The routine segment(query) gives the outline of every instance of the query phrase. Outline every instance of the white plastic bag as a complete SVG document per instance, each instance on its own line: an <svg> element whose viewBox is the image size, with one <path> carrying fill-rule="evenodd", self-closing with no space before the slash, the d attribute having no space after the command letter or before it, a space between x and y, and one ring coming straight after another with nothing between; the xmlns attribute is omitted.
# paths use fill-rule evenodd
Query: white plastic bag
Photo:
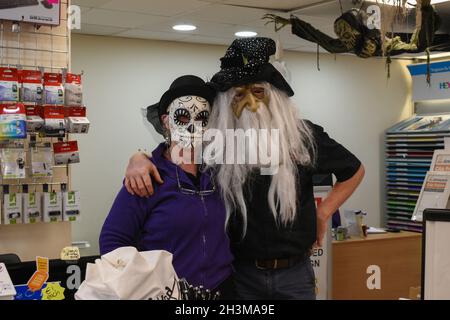
<svg viewBox="0 0 450 320"><path fill-rule="evenodd" d="M174 299L178 300L180 296L177 284L178 278L172 264L172 254L166 251L159 250L155 251L138 252L136 248L132 247L121 247L107 254L96 260L95 264L87 264L86 278L75 295L75 300L135 300L164 299Z"/></svg>

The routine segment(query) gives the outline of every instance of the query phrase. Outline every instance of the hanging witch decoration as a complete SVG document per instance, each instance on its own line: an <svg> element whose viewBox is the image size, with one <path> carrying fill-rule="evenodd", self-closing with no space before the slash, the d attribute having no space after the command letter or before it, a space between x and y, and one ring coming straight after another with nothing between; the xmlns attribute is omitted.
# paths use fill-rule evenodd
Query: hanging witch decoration
<svg viewBox="0 0 450 320"><path fill-rule="evenodd" d="M429 66L429 54L431 50L441 51L450 48L450 37L446 35L436 35L436 31L441 27L441 19L434 9L429 0L418 0L416 18L416 27L412 34L402 34L396 35L392 32L385 32L384 28L379 29L368 26L369 15L362 8L348 10L335 20L334 28L337 38L331 37L315 28L310 24L293 15L288 19L272 14L266 14L262 19L267 20L266 24L274 23L276 33L287 25L292 25L292 33L305 40L313 42L331 53L352 53L362 58L386 56L388 67L391 61L389 57L405 53L414 53L427 52ZM391 13L394 9L394 14L389 22L391 30L396 16L403 10L397 10L406 7L406 0L396 0L397 6L391 7ZM428 71L427 82L430 82L430 75Z"/></svg>

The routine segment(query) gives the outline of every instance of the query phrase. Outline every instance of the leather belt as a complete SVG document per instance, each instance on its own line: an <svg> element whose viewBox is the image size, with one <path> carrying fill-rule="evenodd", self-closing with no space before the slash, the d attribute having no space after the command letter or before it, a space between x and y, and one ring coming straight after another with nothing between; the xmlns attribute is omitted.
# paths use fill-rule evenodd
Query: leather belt
<svg viewBox="0 0 450 320"><path fill-rule="evenodd" d="M306 258L310 256L310 255L309 251L303 255L280 259L259 259L255 260L255 264L258 269L266 270L270 270L283 269L292 267L302 261Z"/></svg>

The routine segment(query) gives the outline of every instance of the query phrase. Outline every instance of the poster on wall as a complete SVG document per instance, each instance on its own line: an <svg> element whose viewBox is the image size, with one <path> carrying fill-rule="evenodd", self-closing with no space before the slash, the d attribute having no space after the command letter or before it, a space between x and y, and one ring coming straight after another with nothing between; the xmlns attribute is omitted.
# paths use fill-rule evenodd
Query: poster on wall
<svg viewBox="0 0 450 320"><path fill-rule="evenodd" d="M328 230L324 237L323 244L322 248L314 248L313 253L311 257L311 261L314 271L316 279L316 300L327 300L328 296L328 248L330 248L330 231ZM326 186L314 186L314 196L316 204L316 208L328 194L332 187Z"/></svg>
<svg viewBox="0 0 450 320"><path fill-rule="evenodd" d="M7 20L28 22L45 25L60 25L60 0L2 0L0 3L0 20Z"/></svg>
<svg viewBox="0 0 450 320"><path fill-rule="evenodd" d="M427 67L426 63L420 64L409 65L408 68L413 80L413 101L421 101L443 99L450 99L450 61L441 61L439 62L431 63L430 65L431 81L429 86L426 80L427 72Z"/></svg>

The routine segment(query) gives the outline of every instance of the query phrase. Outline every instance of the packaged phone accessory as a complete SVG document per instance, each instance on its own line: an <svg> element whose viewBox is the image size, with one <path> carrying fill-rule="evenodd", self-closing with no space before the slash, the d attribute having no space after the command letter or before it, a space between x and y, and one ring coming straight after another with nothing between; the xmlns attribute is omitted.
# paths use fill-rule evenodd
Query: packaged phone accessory
<svg viewBox="0 0 450 320"><path fill-rule="evenodd" d="M44 104L59 105L63 105L65 101L64 100L64 88L62 84L62 74L58 73L44 73Z"/></svg>
<svg viewBox="0 0 450 320"><path fill-rule="evenodd" d="M70 141L66 142L58 142L53 144L54 155L55 165L61 165L75 163L79 163L80 161L78 145L77 141Z"/></svg>
<svg viewBox="0 0 450 320"><path fill-rule="evenodd" d="M8 225L13 224L22 224L22 194L20 193L9 192L9 186L5 185L3 187L3 216L4 224Z"/></svg>
<svg viewBox="0 0 450 320"><path fill-rule="evenodd" d="M25 106L26 112L26 124L27 132L32 133L40 131L44 126L44 120L40 115L39 106L33 105L27 105Z"/></svg>
<svg viewBox="0 0 450 320"><path fill-rule="evenodd" d="M21 103L17 103L15 104L0 104L0 139L23 139L27 137L26 124L26 117L25 106Z"/></svg>
<svg viewBox="0 0 450 320"><path fill-rule="evenodd" d="M81 207L80 200L80 191L67 191L66 188L67 188L65 184L62 185L63 208L63 220L72 222L80 220L80 211Z"/></svg>
<svg viewBox="0 0 450 320"><path fill-rule="evenodd" d="M23 143L17 142L12 144L4 142L0 144L0 155L2 174L3 179L21 179L25 178L25 162L26 156Z"/></svg>
<svg viewBox="0 0 450 320"><path fill-rule="evenodd" d="M19 100L19 81L18 70L15 68L10 68L0 67L0 101L13 101L15 102Z"/></svg>
<svg viewBox="0 0 450 320"><path fill-rule="evenodd" d="M90 123L86 115L86 107L65 107L66 124L66 128L67 132L72 133L88 133L89 129Z"/></svg>
<svg viewBox="0 0 450 320"><path fill-rule="evenodd" d="M34 178L52 177L53 173L53 150L51 144L49 143L38 144L34 143L30 143L31 167L31 176Z"/></svg>
<svg viewBox="0 0 450 320"><path fill-rule="evenodd" d="M62 196L61 192L52 191L48 193L48 185L44 185L43 202L43 222L57 222L62 221Z"/></svg>
<svg viewBox="0 0 450 320"><path fill-rule="evenodd" d="M42 102L43 90L43 84L42 73L37 70L19 70L19 80L21 88L21 101L25 102L40 103Z"/></svg>
<svg viewBox="0 0 450 320"><path fill-rule="evenodd" d="M81 106L83 103L83 96L81 80L81 75L77 74L68 73L67 72L64 86L65 90L65 105L68 106Z"/></svg>
<svg viewBox="0 0 450 320"><path fill-rule="evenodd" d="M44 120L44 133L46 137L64 137L65 131L64 106L60 105L45 105L40 108L41 112L40 113Z"/></svg>
<svg viewBox="0 0 450 320"><path fill-rule="evenodd" d="M41 203L42 193L38 192L29 192L28 185L23 185L23 191L22 195L23 203L23 222L26 224L31 224L36 223L41 221L42 217L42 205Z"/></svg>

